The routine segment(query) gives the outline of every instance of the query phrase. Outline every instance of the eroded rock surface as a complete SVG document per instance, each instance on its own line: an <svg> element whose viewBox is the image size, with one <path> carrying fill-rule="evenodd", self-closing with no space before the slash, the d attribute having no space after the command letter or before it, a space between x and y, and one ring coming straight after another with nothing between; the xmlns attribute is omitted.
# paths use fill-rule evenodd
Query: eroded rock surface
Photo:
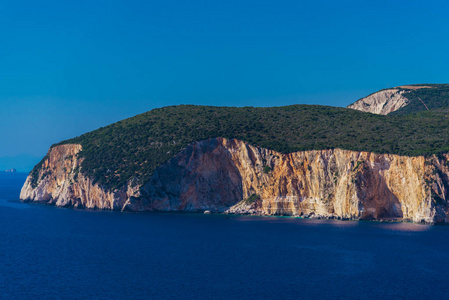
<svg viewBox="0 0 449 300"><path fill-rule="evenodd" d="M406 97L402 95L408 91L397 89L388 89L370 95L355 102L347 107L353 109L376 114L386 115L399 109L407 105L409 101Z"/></svg>
<svg viewBox="0 0 449 300"><path fill-rule="evenodd" d="M134 195L135 190L133 190L131 185L112 191L107 190L96 184L89 178L83 175L81 171L81 162L83 161L78 158L78 154L82 149L81 145L68 144L54 147L50 150L39 172L37 184L33 187L31 174L29 175L20 193L20 199L24 201L30 201L41 202L58 206L65 207L94 208L116 210L122 207L128 197Z"/></svg>
<svg viewBox="0 0 449 300"><path fill-rule="evenodd" d="M53 147L42 166L35 187L30 175L21 191L21 200L34 201L63 206L135 211L204 211L246 214L271 215L284 215L332 218L388 220L392 219L431 223L447 221L448 173L448 155L411 157L336 149L306 151L284 154L250 145L244 141L216 138L193 143L155 171L148 183L139 183L138 178L132 179L127 185L113 191L105 189L83 175L78 154L81 150L81 145L65 145Z"/></svg>

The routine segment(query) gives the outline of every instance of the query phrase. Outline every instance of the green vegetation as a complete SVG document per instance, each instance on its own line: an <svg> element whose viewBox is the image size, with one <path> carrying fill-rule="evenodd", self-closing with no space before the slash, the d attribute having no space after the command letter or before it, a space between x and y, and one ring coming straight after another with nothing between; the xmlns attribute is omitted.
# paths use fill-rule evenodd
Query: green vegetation
<svg viewBox="0 0 449 300"><path fill-rule="evenodd" d="M74 175L73 179L75 183L76 182L78 181L79 170L80 171L79 167L77 167L74 171Z"/></svg>
<svg viewBox="0 0 449 300"><path fill-rule="evenodd" d="M260 196L256 194L252 194L249 198L245 200L245 204L248 205L250 205L254 203L255 201L260 199Z"/></svg>
<svg viewBox="0 0 449 300"><path fill-rule="evenodd" d="M265 165L264 164L263 169L264 173L268 173L272 170L269 166Z"/></svg>
<svg viewBox="0 0 449 300"><path fill-rule="evenodd" d="M449 84L419 84L416 86L429 86L432 88L422 88L413 90L409 89L402 89L407 92L402 95L408 99L409 99L409 103L404 107L396 111L391 113L391 115L403 115L429 110L433 110L441 108L445 108L449 107Z"/></svg>
<svg viewBox="0 0 449 300"><path fill-rule="evenodd" d="M182 105L161 108L118 122L59 144L76 143L83 145L83 151L79 154L83 160L81 172L105 187L113 189L121 186L134 177L145 183L158 167L193 142L217 137L234 138L248 142L253 145L285 153L307 150L340 148L344 149L416 156L449 151L449 110L429 111L401 116L385 116L366 113L349 109L311 105L296 105L281 107L262 108L246 107L241 108ZM38 164L31 174L37 176Z"/></svg>
<svg viewBox="0 0 449 300"><path fill-rule="evenodd" d="M35 188L36 188L39 179L38 174L39 176L39 172L43 164L48 157L48 154L35 166L34 167L30 173L30 182L32 187Z"/></svg>

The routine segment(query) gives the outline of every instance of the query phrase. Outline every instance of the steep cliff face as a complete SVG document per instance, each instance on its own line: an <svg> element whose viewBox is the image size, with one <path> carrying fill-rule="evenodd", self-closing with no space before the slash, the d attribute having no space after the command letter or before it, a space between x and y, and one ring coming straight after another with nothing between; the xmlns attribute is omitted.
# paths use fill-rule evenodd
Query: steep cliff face
<svg viewBox="0 0 449 300"><path fill-rule="evenodd" d="M248 201L244 201L230 208L229 212L242 213L251 210L256 214L277 215L298 215L331 217L373 219L407 219L419 222L441 222L445 220L447 188L446 187L448 170L446 166L447 156L427 160L423 157L408 157L393 155L382 155L370 153L341 150L304 151L285 155L264 149L252 147L242 142L227 141L227 147L233 155L243 179L243 198L247 199L254 194L261 198L248 205ZM441 199L438 204L432 194L437 195Z"/></svg>
<svg viewBox="0 0 449 300"><path fill-rule="evenodd" d="M403 95L407 91L399 89L388 89L370 95L367 97L363 98L346 107L353 109L371 113L378 114L386 115L403 107L408 104L409 100Z"/></svg>
<svg viewBox="0 0 449 300"><path fill-rule="evenodd" d="M54 147L50 150L38 174L38 178L37 185L33 187L31 174L27 179L20 193L20 199L24 201L31 201L52 204L63 207L95 208L116 210L121 209L127 198L135 194L131 183L129 186L113 191L106 190L94 183L91 179L84 176L80 170L82 160L78 159L78 154L82 149L81 145L70 144Z"/></svg>
<svg viewBox="0 0 449 300"><path fill-rule="evenodd" d="M81 149L81 145L63 145L52 148L40 171L37 185L33 187L31 177L27 179L21 193L21 199L66 206L135 211L197 211L210 210L215 212L325 217L361 219L404 219L430 223L447 221L447 202L449 178L448 155L435 156L428 158L369 153L343 150L339 149L306 151L286 154L252 146L242 141L218 138L194 143L186 148L155 171L149 182L138 184L136 179L116 191L109 191L95 184L80 171L81 162L77 155Z"/></svg>

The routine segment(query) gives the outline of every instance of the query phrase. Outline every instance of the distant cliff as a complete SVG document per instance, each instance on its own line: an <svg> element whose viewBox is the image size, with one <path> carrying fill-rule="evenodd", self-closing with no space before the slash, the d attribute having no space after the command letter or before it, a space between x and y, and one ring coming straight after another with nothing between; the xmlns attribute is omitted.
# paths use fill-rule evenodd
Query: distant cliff
<svg viewBox="0 0 449 300"><path fill-rule="evenodd" d="M414 85L409 85L399 86L394 88L381 90L357 101L346 107L348 108L365 112L384 115L390 114L403 115L424 111L445 108L449 107L449 84L416 84Z"/></svg>
<svg viewBox="0 0 449 300"><path fill-rule="evenodd" d="M409 101L403 94L407 91L398 89L386 89L373 94L361 99L354 103L348 106L348 108L378 114L386 115L399 109L407 105Z"/></svg>
<svg viewBox="0 0 449 300"><path fill-rule="evenodd" d="M73 144L60 145L52 148L38 170L38 179L34 185L30 174L20 194L21 200L46 203L67 207L79 207L131 211L205 211L265 215L283 215L330 218L386 220L411 220L417 222L436 223L447 222L447 201L449 186L449 156L445 154L413 157L336 149L303 151L286 154L254 146L236 139L215 138L192 143L155 170L148 181L140 183L136 176L121 187L112 190L103 187L84 176L82 170L81 145Z"/></svg>

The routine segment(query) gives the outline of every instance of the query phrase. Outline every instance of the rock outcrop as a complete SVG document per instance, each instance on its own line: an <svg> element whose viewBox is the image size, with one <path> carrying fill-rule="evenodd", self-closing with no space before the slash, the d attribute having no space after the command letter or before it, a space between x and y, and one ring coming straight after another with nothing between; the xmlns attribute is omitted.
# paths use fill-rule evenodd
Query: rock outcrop
<svg viewBox="0 0 449 300"><path fill-rule="evenodd" d="M403 86L399 86L395 88L382 90L378 92L372 94L357 101L352 104L347 106L347 108L368 112L376 114L386 115L390 113L398 110L409 104L410 100L407 98L407 94L416 90L433 88L432 86L424 85L405 85ZM428 109L425 103L421 101L425 108Z"/></svg>
<svg viewBox="0 0 449 300"><path fill-rule="evenodd" d="M20 199L24 201L31 201L52 204L62 207L92 208L116 210L121 209L128 197L134 195L134 191L131 185L112 191L103 188L84 175L80 172L82 160L78 158L78 154L82 149L81 145L71 144L67 144L54 147L50 150L39 171L37 184L33 187L33 179L31 173L28 177L20 193Z"/></svg>
<svg viewBox="0 0 449 300"><path fill-rule="evenodd" d="M388 220L409 220L428 223L447 222L449 179L448 155L411 157L336 149L306 151L284 154L250 145L244 141L217 138L193 143L157 169L148 182L141 183L135 178L119 189L111 191L98 185L83 174L81 160L77 154L82 150L80 145L64 145L52 147L41 168L35 185L30 174L19 196L24 201L34 201L63 206L132 211L205 211L244 214L271 215L283 215L328 218Z"/></svg>
<svg viewBox="0 0 449 300"><path fill-rule="evenodd" d="M400 89L387 89L370 95L355 102L347 107L353 109L371 113L378 114L386 115L399 109L407 105L409 101L403 94L408 92Z"/></svg>

